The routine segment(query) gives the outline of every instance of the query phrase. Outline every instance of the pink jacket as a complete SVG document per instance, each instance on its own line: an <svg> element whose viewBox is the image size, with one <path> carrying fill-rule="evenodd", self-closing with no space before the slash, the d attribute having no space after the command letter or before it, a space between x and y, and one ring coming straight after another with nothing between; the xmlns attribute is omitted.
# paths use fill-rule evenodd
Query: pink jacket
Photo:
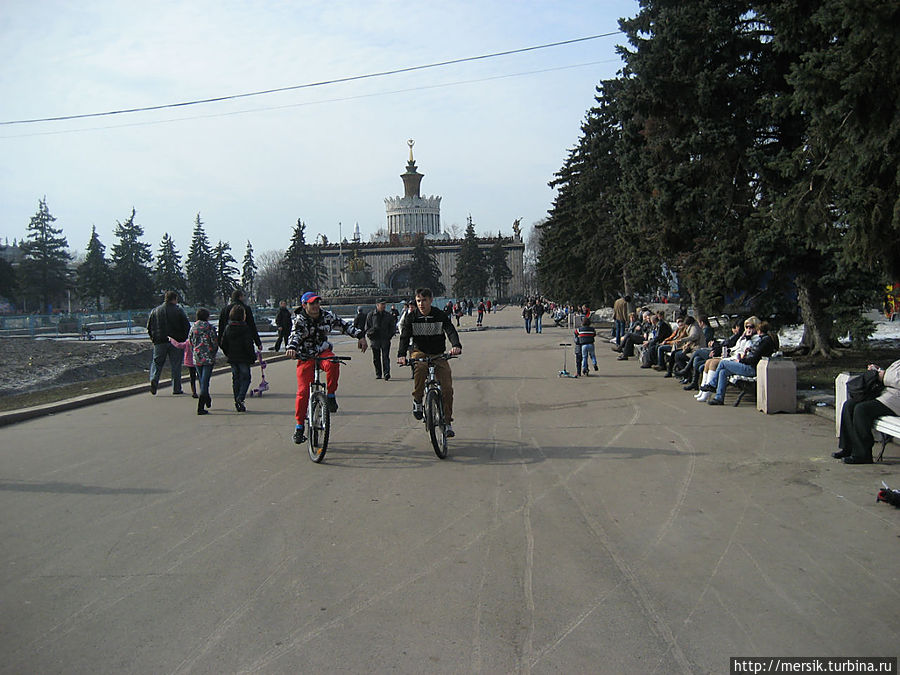
<svg viewBox="0 0 900 675"><path fill-rule="evenodd" d="M193 349L189 341L178 342L170 337L169 340L172 345L184 352L183 365L190 367L195 367L193 356Z"/></svg>

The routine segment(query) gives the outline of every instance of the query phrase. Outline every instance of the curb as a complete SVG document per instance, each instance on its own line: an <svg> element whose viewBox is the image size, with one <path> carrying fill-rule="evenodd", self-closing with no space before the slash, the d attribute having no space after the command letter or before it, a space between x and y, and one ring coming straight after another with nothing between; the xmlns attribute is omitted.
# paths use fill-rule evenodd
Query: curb
<svg viewBox="0 0 900 675"><path fill-rule="evenodd" d="M148 383L105 391L32 407L8 411L0 413L0 428L9 425L44 416L50 415L138 394L146 394L148 390ZM231 372L230 367L224 366L213 369L213 376ZM284 354L265 359L266 364L286 360ZM159 381L160 390L172 383L172 378ZM183 383L188 376L182 376Z"/></svg>

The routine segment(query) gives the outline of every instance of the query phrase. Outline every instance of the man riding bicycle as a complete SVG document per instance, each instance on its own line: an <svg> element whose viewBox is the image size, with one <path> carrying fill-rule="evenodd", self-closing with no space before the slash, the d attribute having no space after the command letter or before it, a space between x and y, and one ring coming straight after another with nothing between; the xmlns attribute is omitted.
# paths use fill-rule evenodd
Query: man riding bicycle
<svg viewBox="0 0 900 675"><path fill-rule="evenodd" d="M401 320L398 356L398 365L405 366L407 362L407 354L412 359L444 354L446 350L445 334L452 344L451 355L458 355L463 351L458 334L448 314L432 306L433 298L432 290L425 288L418 288L415 294L416 308L407 312ZM453 405L452 372L448 360L435 361L435 373L441 387L447 424L445 433L448 438L455 435L451 425ZM415 362L413 398L413 415L418 420L423 419L423 408L422 401L428 369L428 364L424 362Z"/></svg>
<svg viewBox="0 0 900 675"><path fill-rule="evenodd" d="M297 422L292 440L298 444L305 442L304 423L309 396L309 385L314 376L316 362L314 357L333 357L332 345L327 338L334 328L358 339L358 348L364 353L367 347L364 330L357 329L350 323L344 321L329 311L321 309L319 296L313 292L305 292L301 298L302 308L296 313L292 331L288 340L286 354L288 359L297 358L297 387L295 414ZM321 368L326 372L326 387L329 410L335 413L338 409L335 393L338 387L339 375L339 363L331 361L321 361Z"/></svg>

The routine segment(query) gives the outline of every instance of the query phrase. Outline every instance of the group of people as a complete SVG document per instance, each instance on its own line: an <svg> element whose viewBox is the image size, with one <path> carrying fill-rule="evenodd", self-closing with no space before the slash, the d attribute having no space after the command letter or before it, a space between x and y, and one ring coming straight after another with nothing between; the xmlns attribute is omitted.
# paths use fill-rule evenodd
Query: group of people
<svg viewBox="0 0 900 675"><path fill-rule="evenodd" d="M364 321L349 322L321 307L321 299L315 292L305 292L291 320L289 332L283 329L282 310L286 310L286 302L282 302L276 321L280 330L274 349L284 340L287 358L297 358L294 443L305 441L304 427L309 391L317 357L326 359L334 354L330 336L335 331L357 339L357 347L364 353L371 343L376 379L390 380L390 347L393 336L400 333L397 364L413 366L412 413L416 419L423 419L422 401L428 367L416 358L445 354L447 338L451 344L450 354L459 355L463 349L449 314L432 306L433 294L429 288L418 288L414 300L401 314L387 311L385 299L378 299L374 310L364 315ZM246 412L245 398L250 384L250 367L261 355L262 345L251 309L244 301L243 291L236 290L229 305L220 312L218 331L209 321L210 313L206 308L198 309L192 325L178 302L178 294L172 290L165 294L165 301L151 312L146 328L154 345L150 370L150 393L156 396L162 369L168 359L171 368L173 395L182 395L182 363L189 368L192 396L198 400L197 415L206 415L211 404L209 383L218 350L222 350L232 370L232 387L236 412ZM436 374L443 393L448 436L453 436L453 394L451 369L447 360L436 363ZM330 412L336 412L340 367L336 361L320 360L326 379L326 393Z"/></svg>
<svg viewBox="0 0 900 675"><path fill-rule="evenodd" d="M697 390L696 400L713 405L723 405L730 376L735 374L751 377L756 376L756 367L762 358L771 356L778 348L777 337L769 331L769 323L752 316L745 319L735 319L731 326L731 335L724 339L716 339L712 328L706 316L677 316L674 327L666 320L665 313L642 309L640 315L632 311L625 326L615 333L617 344L612 349L619 354L617 360L627 360L638 354L643 369L653 368L664 373L665 378L677 378L686 391Z"/></svg>

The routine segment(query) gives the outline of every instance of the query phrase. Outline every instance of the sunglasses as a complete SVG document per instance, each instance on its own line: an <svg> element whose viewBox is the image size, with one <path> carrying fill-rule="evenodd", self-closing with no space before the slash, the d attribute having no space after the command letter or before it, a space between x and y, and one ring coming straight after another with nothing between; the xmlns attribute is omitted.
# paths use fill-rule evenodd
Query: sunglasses
<svg viewBox="0 0 900 675"><path fill-rule="evenodd" d="M748 324L743 327L746 329L755 329L755 325L754 327L752 324Z"/></svg>

